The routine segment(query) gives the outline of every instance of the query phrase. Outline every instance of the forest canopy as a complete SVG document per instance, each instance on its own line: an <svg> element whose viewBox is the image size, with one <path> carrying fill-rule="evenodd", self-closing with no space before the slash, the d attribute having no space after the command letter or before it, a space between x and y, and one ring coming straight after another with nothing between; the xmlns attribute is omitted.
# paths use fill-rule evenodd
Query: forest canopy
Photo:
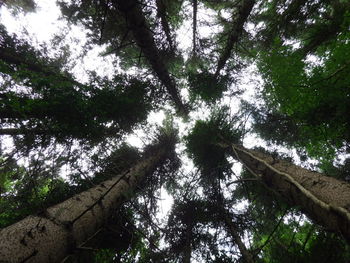
<svg viewBox="0 0 350 263"><path fill-rule="evenodd" d="M341 0L312 1L262 0L127 0L42 1L30 0L0 1L0 262L211 262L215 263L234 262L350 262L350 2Z"/></svg>

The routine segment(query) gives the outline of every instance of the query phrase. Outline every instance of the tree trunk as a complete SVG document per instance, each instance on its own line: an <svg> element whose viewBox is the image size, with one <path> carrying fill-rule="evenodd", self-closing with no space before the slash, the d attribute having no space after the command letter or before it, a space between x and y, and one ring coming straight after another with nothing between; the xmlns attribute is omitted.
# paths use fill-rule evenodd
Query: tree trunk
<svg viewBox="0 0 350 263"><path fill-rule="evenodd" d="M298 206L312 219L323 226L328 230L341 233L346 240L350 243L350 184L322 174L305 169L286 161L275 159L267 154L247 149L241 146L236 145L232 145L233 155L254 175L269 188L280 195L292 205Z"/></svg>
<svg viewBox="0 0 350 263"><path fill-rule="evenodd" d="M171 32L167 17L166 6L164 2L164 0L156 0L157 11L157 15L159 18L161 22L162 28L165 34L171 51L174 53L175 47L174 42L171 35Z"/></svg>
<svg viewBox="0 0 350 263"><path fill-rule="evenodd" d="M192 223L191 223L187 225L186 230L186 241L184 251L184 256L183 263L191 263L191 258L192 248L191 250L192 234L193 227Z"/></svg>
<svg viewBox="0 0 350 263"><path fill-rule="evenodd" d="M220 72L224 67L228 59L230 58L232 50L234 46L234 44L238 42L240 36L243 31L243 27L255 3L255 0L244 0L241 6L239 8L238 6L237 14L238 12L236 19L232 23L233 25L229 33L228 39L225 47L218 61L218 62L215 74L216 78L218 76Z"/></svg>
<svg viewBox="0 0 350 263"><path fill-rule="evenodd" d="M177 108L180 113L186 116L188 114L188 110L182 102L177 89L174 79L170 75L160 55L155 43L153 36L145 18L139 3L135 0L131 0L127 1L114 1L116 7L125 17L128 26L132 32L136 43L141 50L144 55L151 66L153 70L162 83L166 88Z"/></svg>
<svg viewBox="0 0 350 263"><path fill-rule="evenodd" d="M192 56L194 57L196 56L197 46L196 47L197 39L197 14L198 4L197 0L193 0L192 7L193 5L193 17L192 34L193 47Z"/></svg>
<svg viewBox="0 0 350 263"><path fill-rule="evenodd" d="M111 179L104 182L61 203L49 208L41 214L29 216L22 220L0 231L0 262L4 263L11 262L60 262L68 255L81 246L91 237L104 225L108 218L122 202L126 200L130 197L137 186L147 175L153 173L157 167L167 156L167 152L166 147L162 147L151 156L141 161L128 171Z"/></svg>
<svg viewBox="0 0 350 263"><path fill-rule="evenodd" d="M218 209L219 209L221 216L222 214L221 219L226 226L227 231L229 235L231 235L234 244L236 244L242 256L243 262L246 263L254 263L253 255L251 253L247 248L241 238L238 232L237 233L237 228L234 222L233 221L232 215L229 211L225 206L224 199L225 201L224 197L220 189L220 191L216 191L215 197ZM212 185L212 188L215 189L215 185Z"/></svg>
<svg viewBox="0 0 350 263"><path fill-rule="evenodd" d="M253 257L252 255L246 247L236 230L235 224L233 223L232 219L226 210L223 216L224 216L224 220L227 227L227 229L232 238L234 242L238 247L243 259L244 263L254 263Z"/></svg>

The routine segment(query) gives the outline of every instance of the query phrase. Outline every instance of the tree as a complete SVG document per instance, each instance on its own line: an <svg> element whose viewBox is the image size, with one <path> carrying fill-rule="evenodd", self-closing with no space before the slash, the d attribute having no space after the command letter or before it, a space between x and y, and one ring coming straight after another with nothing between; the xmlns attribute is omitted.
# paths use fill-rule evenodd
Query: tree
<svg viewBox="0 0 350 263"><path fill-rule="evenodd" d="M217 262L350 262L350 194L348 161L349 145L349 44L350 6L347 1L225 0L142 0L138 1L98 0L75 1L59 0L58 4L62 14L61 22L66 28L49 43L37 45L30 34L10 33L11 27L0 25L0 228L0 262L44 262L64 259L68 262ZM28 12L40 12L43 1L7 1L1 8L7 8L20 19ZM83 61L94 52L106 61L95 63L95 70L84 71ZM142 151L126 144L132 133L146 145ZM161 214L165 192L171 195L166 202L173 202L167 215ZM163 128L153 124L160 111L166 116ZM86 36L72 44L72 34L76 29ZM108 72L101 72L98 66L108 67ZM180 131L174 130L174 123L180 123Z"/></svg>
<svg viewBox="0 0 350 263"><path fill-rule="evenodd" d="M235 16L235 20L232 27L229 31L228 37L227 38L227 42L223 52L220 57L218 61L218 64L215 72L215 76L217 77L224 66L226 62L230 57L230 53L231 53L234 45L238 40L243 30L244 23L245 23L256 1L252 0L246 0L248 1L243 1L242 5L238 7L237 13L239 13Z"/></svg>
<svg viewBox="0 0 350 263"><path fill-rule="evenodd" d="M348 20L349 4L341 1L335 1L320 3L306 3L302 1L295 1L278 14L278 1L274 1L261 15L257 17L258 21L269 21L270 26L261 31L261 37L269 43L263 50L259 50L258 67L264 79L264 85L262 96L269 108L261 108L255 114L257 128L266 139L278 138L278 134L274 134L274 125L288 128L283 130L291 134L278 140L285 143L306 150L310 156L321 158L329 162L334 159L335 153L348 144L349 138L347 138L348 122L343 110L347 110L348 100L348 79L342 74L348 74L349 45L344 40L348 38L349 18ZM273 129L263 130L270 122ZM307 24L307 19L315 19L315 23ZM325 8L323 13L321 6ZM270 16L274 16L272 22Z"/></svg>
<svg viewBox="0 0 350 263"><path fill-rule="evenodd" d="M88 85L77 82L70 74L62 71L58 60L48 60L41 54L27 43L7 34L4 28L2 28L3 44L0 49L1 68L2 76L9 81L3 86L1 95L0 118L5 121L8 127L1 129L0 134L19 135L36 135L49 137L55 137L63 141L72 138L96 142L100 142L104 137L120 136L127 132L131 131L136 124L145 120L149 111L153 108L151 104L154 89L153 84L147 81L143 82L136 79L121 75L114 76L112 80L102 79L95 76ZM31 94L24 94L17 90L23 85L27 86Z"/></svg>
<svg viewBox="0 0 350 263"><path fill-rule="evenodd" d="M214 163L216 167L227 161L224 160L226 154L230 154L234 158L238 159L257 180L262 183L271 191L282 196L292 205L298 206L313 219L328 229L341 233L347 239L349 239L348 227L350 223L348 197L350 193L349 184L345 182L303 168L295 165L287 161L280 160L265 153L249 150L238 144L240 139L239 132L233 130L232 126L226 124L224 119L220 115L214 117L206 122L200 121L195 125L192 132L187 138L189 151L197 164L206 169L210 169ZM217 158L215 159L208 155L209 150L211 152L215 151ZM211 138L210 142L207 138Z"/></svg>
<svg viewBox="0 0 350 263"><path fill-rule="evenodd" d="M145 58L161 82L166 88L167 91L171 97L179 112L184 115L187 115L187 110L180 97L174 80L170 75L164 62L161 58L160 52L155 43L155 41L142 10L141 5L136 1L127 2L116 1L112 1L112 7L110 11L114 14L113 19L122 16L126 21L123 23L127 30L121 41L123 43L124 39L123 38L128 36L128 34L132 34L135 43L145 57ZM65 6L66 9L76 8L74 4L70 6ZM94 14L84 14L86 19ZM160 16L163 25L165 25L164 19ZM105 4L106 11L110 7ZM118 23L118 21L111 21L111 23ZM109 42L114 39L108 39ZM115 39L115 36L111 37ZM169 33L165 35L169 35Z"/></svg>
<svg viewBox="0 0 350 263"><path fill-rule="evenodd" d="M345 238L349 239L348 227L349 223L349 213L348 209L347 198L343 199L349 192L349 185L343 182L327 176L301 168L290 163L275 159L268 155L241 148L236 145L232 145L232 149L236 156L247 168L251 173L259 178L269 187L276 191L285 198L292 204L298 206L313 219L323 225L328 229L341 232Z"/></svg>
<svg viewBox="0 0 350 263"><path fill-rule="evenodd" d="M118 206L143 184L147 181L147 177L151 175L158 168L171 156L176 138L165 137L165 134L157 144L149 146L144 154L144 158L136 164L130 169L88 190L76 195L65 201L49 208L37 215L29 216L22 220L8 227L1 230L0 235L2 241L0 249L1 260L5 262L14 261L18 262L31 260L37 262L60 262L70 253L81 246L97 233Z"/></svg>

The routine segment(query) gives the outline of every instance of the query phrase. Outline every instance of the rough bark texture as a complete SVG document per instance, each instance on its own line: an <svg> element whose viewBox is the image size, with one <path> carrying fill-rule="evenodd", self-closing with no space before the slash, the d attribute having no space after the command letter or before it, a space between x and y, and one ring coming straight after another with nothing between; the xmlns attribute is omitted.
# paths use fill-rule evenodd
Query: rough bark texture
<svg viewBox="0 0 350 263"><path fill-rule="evenodd" d="M219 59L216 70L215 75L216 76L218 76L220 72L224 67L227 61L230 57L231 53L235 43L237 43L241 34L243 30L244 23L245 23L255 3L255 0L244 0L242 4L238 9L238 13L237 18L233 21L233 25L231 30L230 30L227 42L225 47Z"/></svg>
<svg viewBox="0 0 350 263"><path fill-rule="evenodd" d="M233 153L240 161L268 187L278 193L283 197L292 205L299 206L309 217L329 230L340 233L345 237L349 243L350 239L350 184L325 175L302 168L289 162L272 158L270 155L255 151L246 149L241 146L233 145Z"/></svg>
<svg viewBox="0 0 350 263"><path fill-rule="evenodd" d="M45 263L60 262L77 247L81 246L103 226L109 217L121 203L130 197L136 187L146 175L152 173L159 164L166 156L166 149L161 149L158 153L142 161L127 172L112 179L108 180L97 186L79 194L61 203L49 208L42 214L28 217L0 231L0 263L7 263L28 262Z"/></svg>
<svg viewBox="0 0 350 263"><path fill-rule="evenodd" d="M143 53L155 73L162 83L166 88L177 108L180 113L187 116L188 111L182 102L177 89L174 79L170 75L159 53L157 48L151 31L143 14L142 10L138 1L134 0L130 0L128 1L114 1L116 7L125 17L127 24L129 28L133 34L136 43Z"/></svg>

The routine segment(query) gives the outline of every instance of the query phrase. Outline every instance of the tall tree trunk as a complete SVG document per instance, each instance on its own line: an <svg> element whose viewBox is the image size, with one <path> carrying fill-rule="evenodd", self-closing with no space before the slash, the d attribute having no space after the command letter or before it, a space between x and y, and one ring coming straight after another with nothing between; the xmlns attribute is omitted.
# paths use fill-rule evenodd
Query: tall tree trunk
<svg viewBox="0 0 350 263"><path fill-rule="evenodd" d="M192 56L195 57L196 55L197 47L196 42L197 44L197 14L198 4L197 0L193 0L192 7L193 5L193 17L192 34L193 47Z"/></svg>
<svg viewBox="0 0 350 263"><path fill-rule="evenodd" d="M133 34L136 43L141 50L144 55L151 66L153 70L162 83L166 88L177 108L180 113L186 116L188 114L188 110L182 102L174 80L170 75L160 55L155 43L153 36L145 18L139 3L137 0L130 0L126 1L120 0L122 1L114 1L116 7L125 17L128 26Z"/></svg>
<svg viewBox="0 0 350 263"><path fill-rule="evenodd" d="M267 154L247 149L242 146L232 145L232 155L236 158L254 175L269 188L283 197L292 205L298 206L312 219L323 226L328 230L340 233L350 242L350 184L322 174L305 169L286 161L276 159Z"/></svg>
<svg viewBox="0 0 350 263"><path fill-rule="evenodd" d="M191 263L191 258L192 248L191 250L192 234L193 227L192 223L189 223L186 228L186 241L184 249L184 256L183 263Z"/></svg>
<svg viewBox="0 0 350 263"><path fill-rule="evenodd" d="M162 28L165 34L171 51L174 53L175 49L175 47L173 39L171 35L171 32L167 17L166 6L164 2L164 0L156 0L157 11L157 15L159 18L161 22Z"/></svg>
<svg viewBox="0 0 350 263"><path fill-rule="evenodd" d="M225 47L220 57L219 58L215 74L216 78L218 76L220 72L224 67L228 59L230 58L231 54L233 48L235 43L237 43L243 31L243 27L255 3L255 0L243 0L243 3L238 8L237 12L237 16L232 23L232 27L229 33L228 39Z"/></svg>
<svg viewBox="0 0 350 263"><path fill-rule="evenodd" d="M168 151L167 147L159 147L157 151L151 156L141 161L128 171L111 179L104 182L61 203L49 208L44 212L38 215L29 216L22 220L0 231L0 262L41 262L45 263L50 262L60 262L75 249L83 244L98 231L104 225L108 218L122 202L129 198L139 183L149 174L153 173L158 166L167 158Z"/></svg>
<svg viewBox="0 0 350 263"><path fill-rule="evenodd" d="M254 263L253 257L249 250L246 247L244 243L238 233L232 219L227 211L225 211L223 217L224 217L224 221L227 227L227 229L232 238L234 242L238 247L243 259L244 263Z"/></svg>
<svg viewBox="0 0 350 263"><path fill-rule="evenodd" d="M242 256L243 262L246 263L254 263L253 255L251 253L247 248L241 238L237 230L237 228L234 222L233 221L232 215L229 211L225 206L225 199L220 189L215 191L215 197L218 209L219 209L221 215L221 219L226 226L227 231L229 235L230 235L232 239L234 244L236 244ZM212 184L212 189L218 189L217 186L220 187L220 183L215 186L215 184Z"/></svg>

